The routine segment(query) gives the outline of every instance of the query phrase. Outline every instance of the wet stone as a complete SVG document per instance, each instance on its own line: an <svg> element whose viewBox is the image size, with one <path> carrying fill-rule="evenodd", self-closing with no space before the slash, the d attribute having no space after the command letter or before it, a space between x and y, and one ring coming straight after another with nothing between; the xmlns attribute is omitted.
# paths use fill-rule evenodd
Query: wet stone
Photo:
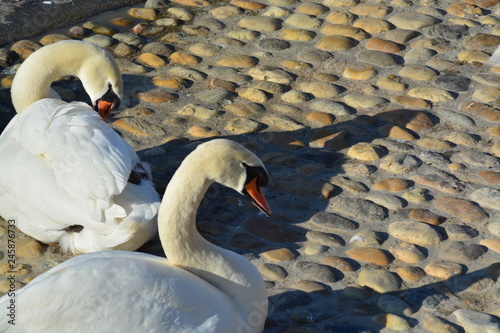
<svg viewBox="0 0 500 333"><path fill-rule="evenodd" d="M316 263L305 261L298 261L294 266L297 272L302 272L303 275L315 281L326 283L332 283L338 281L332 269L328 266Z"/></svg>
<svg viewBox="0 0 500 333"><path fill-rule="evenodd" d="M389 225L389 234L393 237L397 238L408 243L422 246L435 245L440 243L442 238L440 234L435 230L427 224L418 222L408 221L404 221L400 222L394 222Z"/></svg>
<svg viewBox="0 0 500 333"><path fill-rule="evenodd" d="M322 212L314 214L310 221L320 226L324 227L328 229L349 230L354 230L358 227L350 220L334 213Z"/></svg>
<svg viewBox="0 0 500 333"><path fill-rule="evenodd" d="M372 222L379 222L383 220L387 217L387 213L385 212L384 208L376 204L366 200L355 198L334 198L330 199L327 211L331 212L335 212L345 216L351 217L356 220L360 220Z"/></svg>
<svg viewBox="0 0 500 333"><path fill-rule="evenodd" d="M359 273L358 282L361 286L365 286L371 288L377 292L382 293L394 291L398 290L401 286L401 281L393 274L389 272L384 270L370 269L364 269Z"/></svg>
<svg viewBox="0 0 500 333"><path fill-rule="evenodd" d="M434 202L434 206L438 209L442 211L466 222L478 222L486 218L487 215L482 208L475 205L470 201L451 197L438 197Z"/></svg>
<svg viewBox="0 0 500 333"><path fill-rule="evenodd" d="M477 244L467 244L460 241L455 241L450 244L442 251L440 253L440 258L443 260L451 261L463 264L467 264L476 260L483 255L486 251L483 247Z"/></svg>

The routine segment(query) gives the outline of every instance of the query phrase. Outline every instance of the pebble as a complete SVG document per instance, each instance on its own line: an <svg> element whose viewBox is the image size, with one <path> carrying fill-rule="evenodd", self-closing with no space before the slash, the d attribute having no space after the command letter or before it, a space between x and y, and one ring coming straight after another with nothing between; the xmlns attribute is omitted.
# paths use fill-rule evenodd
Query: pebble
<svg viewBox="0 0 500 333"><path fill-rule="evenodd" d="M157 16L156 12L154 9L150 8L132 8L127 11L128 15L132 17L147 20L156 20Z"/></svg>
<svg viewBox="0 0 500 333"><path fill-rule="evenodd" d="M299 87L301 91L307 93L312 94L316 98L325 98L327 99L332 98L340 94L340 89L334 85L324 82L302 82Z"/></svg>
<svg viewBox="0 0 500 333"><path fill-rule="evenodd" d="M353 236L349 241L349 243L353 243L355 246L366 247L380 246L382 244L382 240L378 233L375 232L371 230L362 230L360 231L359 231L355 234Z"/></svg>
<svg viewBox="0 0 500 333"><path fill-rule="evenodd" d="M370 34L377 34L391 30L391 24L388 22L378 18L366 17L364 18L360 18L356 20L353 24L354 27L359 28L365 31Z"/></svg>
<svg viewBox="0 0 500 333"><path fill-rule="evenodd" d="M138 58L139 61L148 66L156 68L161 67L167 64L165 60L164 60L160 57L152 53L142 53Z"/></svg>
<svg viewBox="0 0 500 333"><path fill-rule="evenodd" d="M258 267L259 271L262 275L265 280L270 281L279 281L285 279L288 275L287 271L282 267L275 264L265 263Z"/></svg>
<svg viewBox="0 0 500 333"><path fill-rule="evenodd" d="M481 246L477 244L466 244L460 241L455 241L448 244L448 245L440 255L440 259L457 262L463 264L477 260L481 256L487 251Z"/></svg>
<svg viewBox="0 0 500 333"><path fill-rule="evenodd" d="M407 331L411 329L411 325L403 318L394 314L389 313L387 314L379 314L372 318L372 321L387 328L391 330L400 331Z"/></svg>
<svg viewBox="0 0 500 333"><path fill-rule="evenodd" d="M408 317L412 315L414 311L413 310L410 305L409 305L398 297L391 295L383 295L378 299L377 303L377 307L383 311L389 313L395 314L400 316L404 316Z"/></svg>
<svg viewBox="0 0 500 333"><path fill-rule="evenodd" d="M242 28L259 31L260 32L272 32L281 29L281 20L272 17L264 16L249 16L251 17L246 17L239 21L238 25Z"/></svg>
<svg viewBox="0 0 500 333"><path fill-rule="evenodd" d="M482 245L495 252L500 253L500 239L484 239L480 241L480 245Z"/></svg>
<svg viewBox="0 0 500 333"><path fill-rule="evenodd" d="M399 29L418 30L437 24L439 20L429 15L423 14L416 12L411 12L407 11L407 12L397 14L390 17L388 21L393 24Z"/></svg>
<svg viewBox="0 0 500 333"><path fill-rule="evenodd" d="M316 48L320 50L327 51L343 51L353 48L354 44L350 38L342 36L329 36L321 38L316 44Z"/></svg>
<svg viewBox="0 0 500 333"><path fill-rule="evenodd" d="M394 192L398 192L407 189L410 185L408 181L404 179L398 178L388 178L381 180L374 184L374 188L376 189Z"/></svg>
<svg viewBox="0 0 500 333"><path fill-rule="evenodd" d="M388 101L386 99L378 97L372 96L362 95L348 94L344 96L344 99L347 105L356 109L357 108L373 108L387 103Z"/></svg>
<svg viewBox="0 0 500 333"><path fill-rule="evenodd" d="M117 33L112 36L113 38L114 39L129 45L135 46L139 46L143 43L143 39L139 36L135 34L131 33Z"/></svg>
<svg viewBox="0 0 500 333"><path fill-rule="evenodd" d="M379 293L383 293L390 292L398 290L401 286L401 280L392 273L384 270L374 269L362 269L359 274L358 279L358 285L369 287Z"/></svg>
<svg viewBox="0 0 500 333"><path fill-rule="evenodd" d="M427 274L434 277L441 279L448 279L454 276L460 275L462 272L462 267L459 263L442 261L440 262L433 262L426 265L424 269Z"/></svg>
<svg viewBox="0 0 500 333"><path fill-rule="evenodd" d="M295 14L291 14L288 18L284 20L284 23L292 27L304 29L311 29L318 28L321 24L321 20L318 19L305 14L299 13Z"/></svg>
<svg viewBox="0 0 500 333"><path fill-rule="evenodd" d="M377 66L384 67L395 67L398 63L396 59L393 55L384 52L371 50L362 51L358 54L357 59L362 62Z"/></svg>
<svg viewBox="0 0 500 333"><path fill-rule="evenodd" d="M486 218L487 215L482 208L475 205L470 201L463 199L461 199L445 196L437 198L434 202L434 205L437 209L442 211L457 218L466 222L478 222Z"/></svg>
<svg viewBox="0 0 500 333"><path fill-rule="evenodd" d="M495 210L500 210L499 201L500 203L500 190L491 188L481 188L471 193L470 198L474 201L478 203L482 207L487 208Z"/></svg>
<svg viewBox="0 0 500 333"><path fill-rule="evenodd" d="M358 80L368 80L376 76L377 72L377 71L374 67L370 66L365 66L361 68L349 67L348 67L344 70L343 75L345 77L349 79Z"/></svg>
<svg viewBox="0 0 500 333"><path fill-rule="evenodd" d="M442 240L442 236L434 229L427 224L418 222L410 221L403 221L399 222L394 222L389 225L388 231L391 236L406 242L417 245L422 246L426 246L439 244Z"/></svg>
<svg viewBox="0 0 500 333"><path fill-rule="evenodd" d="M439 225L443 223L446 219L444 217L425 209L418 208L414 208L416 209L413 209L409 212L408 217L414 220L427 223L433 225Z"/></svg>
<svg viewBox="0 0 500 333"><path fill-rule="evenodd" d="M427 314L423 321L423 327L428 330L432 332L439 333L459 333L460 331L450 324L447 323L440 318L431 314Z"/></svg>
<svg viewBox="0 0 500 333"><path fill-rule="evenodd" d="M359 260L381 266L390 264L391 260L390 256L388 256L385 252L381 250L376 248L366 247L357 247L346 251L346 254L355 260Z"/></svg>
<svg viewBox="0 0 500 333"><path fill-rule="evenodd" d="M353 218L356 220L362 219L371 222L379 222L385 219L387 215L383 208L376 204L369 201L357 198L334 198L330 199L327 209L327 212L333 212Z"/></svg>
<svg viewBox="0 0 500 333"><path fill-rule="evenodd" d="M289 261L295 258L295 256L289 249L285 248L281 248L279 249L271 250L263 252L262 255L265 258L272 261L282 262L283 261Z"/></svg>
<svg viewBox="0 0 500 333"><path fill-rule="evenodd" d="M261 126L259 123L247 118L233 118L233 119L229 121L225 128L229 131L232 132L239 134L253 133L257 131L258 131Z"/></svg>
<svg viewBox="0 0 500 333"><path fill-rule="evenodd" d="M406 66L401 70L400 70L398 74L403 77L414 80L421 81L428 81L436 77L437 75L435 71L428 67L422 66L415 65L411 66Z"/></svg>
<svg viewBox="0 0 500 333"><path fill-rule="evenodd" d="M450 101L455 99L453 95L447 91L442 89L436 88L432 88L420 87L411 89L407 92L408 96L413 97L420 98L431 101L431 102L436 103L445 102Z"/></svg>
<svg viewBox="0 0 500 333"><path fill-rule="evenodd" d="M462 192L465 187L463 183L454 180L454 178L448 175L440 173L442 174L417 175L412 176L409 178L419 185L433 188L445 193L458 193Z"/></svg>
<svg viewBox="0 0 500 333"><path fill-rule="evenodd" d="M393 173L398 174L408 173L420 167L421 163L416 157L402 153L394 153L388 155L381 160L380 164L380 168Z"/></svg>
<svg viewBox="0 0 500 333"><path fill-rule="evenodd" d="M426 274L424 270L419 267L409 266L405 266L403 267L398 267L396 270L397 273L403 280L408 281L417 281L421 279L426 276Z"/></svg>
<svg viewBox="0 0 500 333"><path fill-rule="evenodd" d="M319 212L312 216L310 220L311 222L328 229L341 230L353 230L358 227L350 220L339 215L333 213L323 212Z"/></svg>
<svg viewBox="0 0 500 333"><path fill-rule="evenodd" d="M347 155L352 158L363 161L367 162L369 161L373 161L378 159L382 156L382 152L379 146L368 143L362 143L358 143L354 145L348 150Z"/></svg>
<svg viewBox="0 0 500 333"><path fill-rule="evenodd" d="M294 265L297 270L297 272L301 272L304 276L311 279L315 281L326 283L332 283L338 281L331 267L324 265L312 262L304 261L299 261Z"/></svg>
<svg viewBox="0 0 500 333"><path fill-rule="evenodd" d="M326 265L330 266L343 272L349 272L354 271L356 270L351 263L347 260L341 257L335 256L328 256L323 258L322 263Z"/></svg>
<svg viewBox="0 0 500 333"><path fill-rule="evenodd" d="M500 323L497 319L490 315L485 313L479 312L463 309L458 309L453 312L453 314L462 327L468 332L473 333L481 333L485 332L492 333L496 333L500 332Z"/></svg>
<svg viewBox="0 0 500 333"><path fill-rule="evenodd" d="M372 50L385 52L390 53L398 53L403 49L399 45L393 42L373 37L367 41L366 46L368 49Z"/></svg>
<svg viewBox="0 0 500 333"><path fill-rule="evenodd" d="M449 238L453 240L467 240L475 237L479 235L478 231L466 225L456 224L451 224L446 226L446 232Z"/></svg>
<svg viewBox="0 0 500 333"><path fill-rule="evenodd" d="M37 258L41 256L44 250L44 249L43 245L39 242L33 239L31 239L26 241L20 242L16 244L16 255L23 258Z"/></svg>
<svg viewBox="0 0 500 333"><path fill-rule="evenodd" d="M239 68L243 68L254 67L257 63L258 60L254 57L245 55L237 55L233 56L230 56L222 59L217 62L217 65L222 66L232 67Z"/></svg>

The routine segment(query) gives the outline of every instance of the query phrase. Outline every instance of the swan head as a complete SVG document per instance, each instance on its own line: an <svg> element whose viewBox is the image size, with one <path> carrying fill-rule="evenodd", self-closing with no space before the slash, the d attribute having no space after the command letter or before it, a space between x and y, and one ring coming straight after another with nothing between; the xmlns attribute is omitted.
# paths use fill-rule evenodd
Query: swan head
<svg viewBox="0 0 500 333"><path fill-rule="evenodd" d="M93 50L90 57L83 64L78 75L86 91L91 99L94 110L99 113L103 120L107 120L111 111L118 108L123 97L123 82L119 68L113 57L104 49L92 43L88 43Z"/></svg>
<svg viewBox="0 0 500 333"><path fill-rule="evenodd" d="M268 216L272 213L262 190L269 182L269 176L261 160L246 148L239 144L233 141L224 139L215 139L198 146L196 150L207 157L204 162L200 164L204 171L208 173L208 177L212 180L233 189L249 198L255 206Z"/></svg>

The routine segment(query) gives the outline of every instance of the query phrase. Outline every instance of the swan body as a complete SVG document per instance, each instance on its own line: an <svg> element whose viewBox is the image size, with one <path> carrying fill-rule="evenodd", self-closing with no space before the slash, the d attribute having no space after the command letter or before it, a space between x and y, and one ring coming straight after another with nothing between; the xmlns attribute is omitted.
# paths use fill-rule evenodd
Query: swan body
<svg viewBox="0 0 500 333"><path fill-rule="evenodd" d="M61 264L39 276L17 292L15 298L17 315L13 326L5 320L0 321L0 331L5 333L20 332L40 333L49 332L71 333L86 332L108 333L115 332L177 332L224 333L261 332L267 315L267 296L264 282L257 269L242 256L209 243L196 231L195 218L197 209L208 187L213 182L219 182L249 196L260 209L269 214L270 210L260 188L267 182L267 174L261 161L253 154L238 144L228 140L219 139L202 144L184 160L167 187L158 218L160 237L167 259L143 253L123 251L105 251L80 255ZM6 295L0 299L0 307L5 309L10 303L10 298Z"/></svg>
<svg viewBox="0 0 500 333"><path fill-rule="evenodd" d="M59 243L64 252L81 253L113 249L136 250L157 232L156 218L159 207L159 197L153 186L148 168L140 161L132 147L113 131L88 104L77 102L67 103L55 97L50 88L50 82L63 75L75 75L80 77L95 106L103 116L119 104L122 88L121 75L113 59L105 50L91 43L76 41L63 41L42 48L34 53L23 63L15 77L11 91L13 103L18 113L7 126L0 137L0 215L6 219L13 219L21 231L45 243ZM145 176L132 183L128 180L139 172Z"/></svg>
<svg viewBox="0 0 500 333"><path fill-rule="evenodd" d="M498 46L494 53L492 55L489 59L487 63L493 66L500 66L500 46Z"/></svg>

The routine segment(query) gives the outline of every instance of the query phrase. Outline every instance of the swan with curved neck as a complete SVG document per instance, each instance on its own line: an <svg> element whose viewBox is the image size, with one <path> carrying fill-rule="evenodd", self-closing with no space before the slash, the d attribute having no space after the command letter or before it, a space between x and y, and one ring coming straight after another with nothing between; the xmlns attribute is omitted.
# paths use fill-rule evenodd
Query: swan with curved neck
<svg viewBox="0 0 500 333"><path fill-rule="evenodd" d="M101 118L105 119L111 110L119 106L123 88L120 71L112 56L106 51L94 44L80 41L61 41L39 49L23 62L14 79L11 94L14 106L18 114L11 120L0 137L0 214L3 218L15 220L18 228L25 233L45 243L59 243L64 252L81 253L111 249L136 250L157 232L156 217L159 207L159 197L153 186L148 166L141 162L132 147L108 126ZM63 75L74 75L79 77L100 116L87 104L76 102L67 103L61 100L50 87L51 82Z"/></svg>
<svg viewBox="0 0 500 333"><path fill-rule="evenodd" d="M41 275L17 292L16 299L18 318L15 326L6 324L6 320L0 321L0 331L5 332L128 332L182 332L219 333L262 332L267 314L267 296L264 282L257 269L242 256L209 243L197 232L195 217L197 209L208 187L214 182L220 183L248 196L267 216L271 212L261 189L268 181L268 175L262 163L254 154L235 142L223 139L216 139L200 145L185 159L170 181L162 201L158 220L160 239L168 260L144 253L121 251L108 251L86 254L71 259ZM0 307L5 308L9 303L7 295L0 299Z"/></svg>
<svg viewBox="0 0 500 333"><path fill-rule="evenodd" d="M21 113L36 101L46 98L58 98L57 94L50 87L51 83L64 75L72 75L79 78L90 97L94 108L106 120L110 111L119 107L120 101L123 96L123 84L121 75L117 64L113 57L104 49L90 42L72 41L61 41L39 49L25 60L15 76L11 89L12 101L17 113Z"/></svg>

